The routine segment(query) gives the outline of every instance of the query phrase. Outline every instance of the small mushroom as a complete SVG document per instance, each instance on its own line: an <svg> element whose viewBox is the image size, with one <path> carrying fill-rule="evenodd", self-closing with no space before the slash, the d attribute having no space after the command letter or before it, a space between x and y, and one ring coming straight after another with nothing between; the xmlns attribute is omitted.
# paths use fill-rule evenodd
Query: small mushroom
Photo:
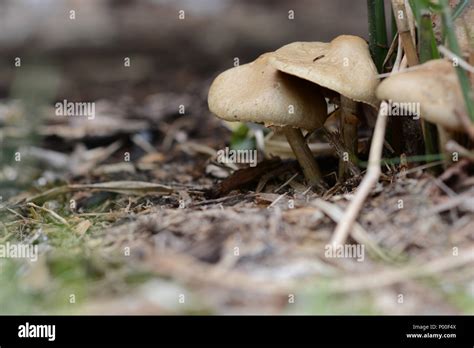
<svg viewBox="0 0 474 348"><path fill-rule="evenodd" d="M392 102L401 103L400 107L406 107L412 105L402 103L419 103L421 116L428 121L442 126L442 127L452 131L462 131L464 127L458 116L456 116L455 111L462 112L466 112L462 93L453 64L446 60L439 59L429 61L419 66L414 70L395 74L387 78L381 82L376 91L376 96L381 100L388 100Z"/></svg>
<svg viewBox="0 0 474 348"><path fill-rule="evenodd" d="M446 151L446 144L455 134L458 131L466 132L467 128L463 124L460 119L459 115L467 113L462 93L455 70L452 63L446 60L438 59L429 61L421 65L417 66L415 70L394 74L382 81L378 87L376 93L377 97L382 100L387 100L392 103L399 103L397 107L413 110L416 105L419 105L420 116L426 120L435 124L438 126L440 145L447 159L449 155Z"/></svg>
<svg viewBox="0 0 474 348"><path fill-rule="evenodd" d="M312 82L324 88L323 92L330 98L334 96L340 97L338 103L341 107L342 135L345 144L352 156L356 155L357 133L357 102L363 102L374 107L378 104L375 95L375 89L378 83L377 76L377 70L371 58L367 43L360 37L348 35L343 35L337 37L329 43L317 42L295 42L276 50L270 59L271 64L277 69L283 72ZM340 165L344 168L344 164L341 160Z"/></svg>
<svg viewBox="0 0 474 348"><path fill-rule="evenodd" d="M271 53L262 55L253 62L230 69L220 74L213 82L210 88L208 98L209 109L220 118L229 121L237 121L261 123L275 131L279 130L283 132L297 159L309 184L319 186L323 184L321 173L313 156L302 134L301 129L312 131L322 126L327 116L327 105L317 86L306 81L281 73L271 66L268 61Z"/></svg>

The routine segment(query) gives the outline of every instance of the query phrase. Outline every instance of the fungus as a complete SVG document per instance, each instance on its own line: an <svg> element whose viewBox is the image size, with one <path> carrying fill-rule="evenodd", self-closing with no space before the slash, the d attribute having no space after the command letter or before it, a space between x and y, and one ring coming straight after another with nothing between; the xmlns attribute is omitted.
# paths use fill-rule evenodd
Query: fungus
<svg viewBox="0 0 474 348"><path fill-rule="evenodd" d="M455 70L452 63L446 60L439 59L429 61L421 65L417 66L415 70L395 74L382 81L378 87L376 93L377 97L382 100L389 100L391 104L396 103L401 107L413 109L413 104L419 105L420 117L438 126L439 137L441 148L446 158L449 158L449 154L446 150L446 144L450 139L455 138L456 132L470 133L461 120L461 114L467 114L462 93Z"/></svg>
<svg viewBox="0 0 474 348"><path fill-rule="evenodd" d="M357 101L376 107L377 101L375 94L375 89L378 83L377 76L377 70L371 58L367 43L362 38L348 35L343 35L337 37L329 43L317 42L297 42L289 44L275 51L270 58L270 63L280 71L309 81L323 87L323 93L330 98L337 96L341 111L341 131L344 142L352 157L356 155L357 141ZM345 169L344 161L340 161L343 173Z"/></svg>
<svg viewBox="0 0 474 348"><path fill-rule="evenodd" d="M209 108L216 116L227 121L236 121L261 123L275 131L279 131L284 134L296 157L309 184L313 186L323 186L321 173L302 133L301 129L312 131L322 126L327 116L327 105L318 87L306 81L279 72L268 63L272 53L266 53L251 63L232 68L220 74L213 82L209 90L208 101Z"/></svg>
<svg viewBox="0 0 474 348"><path fill-rule="evenodd" d="M378 87L376 93L377 97L382 100L389 100L396 103L418 103L420 107L421 117L428 121L439 125L451 131L463 131L463 126L459 118L455 115L455 111L462 112L466 112L463 97L453 65L447 60L438 59L429 61L419 66L414 70L398 73L391 76L382 81Z"/></svg>

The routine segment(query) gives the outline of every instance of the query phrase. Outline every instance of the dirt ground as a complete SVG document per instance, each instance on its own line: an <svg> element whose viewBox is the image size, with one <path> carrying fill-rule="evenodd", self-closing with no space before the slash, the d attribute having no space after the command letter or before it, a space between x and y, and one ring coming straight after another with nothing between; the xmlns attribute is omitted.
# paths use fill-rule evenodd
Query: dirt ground
<svg viewBox="0 0 474 348"><path fill-rule="evenodd" d="M334 179L337 160L331 153L317 158L331 189L319 194L307 187L295 160L259 156L258 167L230 166L216 162L217 151L229 145L234 132L209 112L207 105L208 86L217 73L230 67L237 56L244 63L291 41L328 40L342 32L367 37L365 3L357 1L231 1L204 1L198 8L192 1L98 1L87 5L71 0L58 7L27 0L1 3L0 48L0 162L0 243L19 243L38 247L38 260L0 258L0 314L51 313L120 314L474 314L474 161L462 157L445 170L440 162L411 164L387 163L377 186L372 190L351 233L350 246L363 252L350 258L327 254L326 246L365 171L339 185ZM55 116L53 102L62 100L95 101L94 120ZM287 22L288 10L295 10L296 22ZM76 21L68 19L70 9L78 9ZM186 20L177 19L178 11L185 9ZM12 57L21 57L21 67L14 66ZM123 68L127 56L132 66ZM362 148L371 136L368 130Z"/></svg>

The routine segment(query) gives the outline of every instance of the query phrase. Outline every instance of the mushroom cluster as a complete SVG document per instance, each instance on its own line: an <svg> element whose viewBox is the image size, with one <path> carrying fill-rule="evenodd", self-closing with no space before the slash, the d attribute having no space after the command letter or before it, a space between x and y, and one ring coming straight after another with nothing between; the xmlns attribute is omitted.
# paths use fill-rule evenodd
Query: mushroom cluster
<svg viewBox="0 0 474 348"><path fill-rule="evenodd" d="M357 36L343 35L336 38L329 43L313 42L297 42L284 46L276 51L271 59L274 66L281 71L312 82L322 87L322 93L340 107L340 118L341 126L340 130L344 144L349 152L349 158L354 162L357 156L357 141L358 101L374 107L377 105L375 90L378 83L376 67L371 58L367 43ZM340 173L342 176L346 169L344 157L340 162Z"/></svg>
<svg viewBox="0 0 474 348"><path fill-rule="evenodd" d="M301 129L311 131L322 126L327 114L325 100L317 87L309 82L286 75L278 71L269 64L269 59L271 55L267 53L257 58L254 62L230 69L219 75L212 84L209 91L208 102L210 110L219 117L227 121L239 121L260 123L277 131L283 132L302 168L304 174L311 185L322 185L322 179L320 171L304 139Z"/></svg>
<svg viewBox="0 0 474 348"><path fill-rule="evenodd" d="M227 121L237 121L261 123L277 132L284 134L296 157L309 184L313 186L324 186L321 172L306 142L302 129L311 132L323 126L328 114L326 98L340 107L341 113L341 131L343 140L352 158L356 156L358 108L357 103L361 102L373 106L378 102L374 94L378 83L376 68L371 58L367 43L361 38L344 34L327 43L321 42L297 42L289 44L273 52L263 54L251 63L232 68L220 74L213 82L209 91L208 102L210 110L217 116Z"/></svg>

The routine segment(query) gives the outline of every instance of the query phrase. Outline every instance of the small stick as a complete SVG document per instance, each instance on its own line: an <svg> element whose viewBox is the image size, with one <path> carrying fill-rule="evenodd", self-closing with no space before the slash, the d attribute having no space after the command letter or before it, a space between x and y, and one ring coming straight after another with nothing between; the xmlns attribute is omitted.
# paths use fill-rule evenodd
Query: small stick
<svg viewBox="0 0 474 348"><path fill-rule="evenodd" d="M289 178L286 182L281 185L281 186L274 190L274 192L278 192L279 191L285 187L291 182L298 176L298 173L295 173L294 175Z"/></svg>
<svg viewBox="0 0 474 348"><path fill-rule="evenodd" d="M439 161L427 163L407 170L402 174L405 176L415 172L430 168L438 166L443 164L445 162L442 160ZM401 177L400 172L398 175L397 173L397 178L399 178Z"/></svg>
<svg viewBox="0 0 474 348"><path fill-rule="evenodd" d="M386 67L385 66L390 59L394 52L397 47L398 41L398 32L397 32L394 37L391 44L388 52L382 65L382 67Z"/></svg>
<svg viewBox="0 0 474 348"><path fill-rule="evenodd" d="M277 197L267 208L268 209L270 209L284 197L286 196L288 192L285 192L285 193Z"/></svg>
<svg viewBox="0 0 474 348"><path fill-rule="evenodd" d="M474 161L474 152L471 152L453 140L449 140L446 144L446 150L450 151L451 152L457 152L463 157L469 158L469 159Z"/></svg>
<svg viewBox="0 0 474 348"><path fill-rule="evenodd" d="M392 5L395 17L399 35L402 41L403 46L407 59L409 66L419 65L419 61L414 41L411 34L409 22L409 15L405 6L404 0L392 0Z"/></svg>
<svg viewBox="0 0 474 348"><path fill-rule="evenodd" d="M42 207L30 202L31 203L27 203L27 207L28 206L39 209L49 214L58 221L63 224L67 226L69 226L69 223L62 217L55 212L49 209Z"/></svg>
<svg viewBox="0 0 474 348"><path fill-rule="evenodd" d="M367 249L385 261L390 263L395 262L393 258L385 253L377 244L376 242L372 240L368 234L364 229L359 223L355 222L352 235L353 239L358 243L367 247ZM321 199L317 199L311 203L312 205L318 208L331 218L334 222L338 223L344 219L344 213L337 205L333 204Z"/></svg>
<svg viewBox="0 0 474 348"><path fill-rule="evenodd" d="M350 231L365 200L373 186L377 181L381 173L380 164L384 140L385 131L388 115L388 104L384 101L381 105L377 119L372 143L369 156L369 161L367 173L363 179L354 197L345 213L343 218L338 224L331 240L332 245L340 245L345 242Z"/></svg>
<svg viewBox="0 0 474 348"><path fill-rule="evenodd" d="M474 67L467 62L461 57L455 54L449 50L449 49L442 45L439 45L438 48L439 52L443 54L446 58L447 57L467 71L469 71L471 74L474 73Z"/></svg>

